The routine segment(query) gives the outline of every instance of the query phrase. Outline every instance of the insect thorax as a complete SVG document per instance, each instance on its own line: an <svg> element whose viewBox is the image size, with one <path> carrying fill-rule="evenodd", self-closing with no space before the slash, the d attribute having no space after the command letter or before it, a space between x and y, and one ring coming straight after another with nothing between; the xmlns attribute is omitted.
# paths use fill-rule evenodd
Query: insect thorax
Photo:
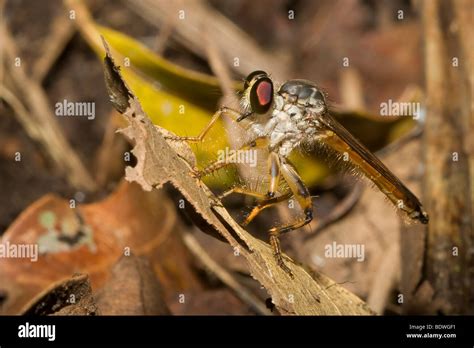
<svg viewBox="0 0 474 348"><path fill-rule="evenodd" d="M256 127L255 131L261 136L266 136L270 139L269 150L278 152L281 157L286 157L303 142L313 138L317 135L319 123L313 119L309 119L308 114L309 109L295 103L287 103L282 96L276 94L273 109L271 116L267 123Z"/></svg>
<svg viewBox="0 0 474 348"><path fill-rule="evenodd" d="M269 150L278 152L280 156L286 157L296 148L306 142L311 142L317 139L321 132L320 123L318 119L326 110L326 105L324 96L317 87L317 86L308 81L302 80L290 80L280 87L274 97L273 107L271 112L271 116L266 123L255 124L252 126L254 133L258 136L266 136L270 139Z"/></svg>

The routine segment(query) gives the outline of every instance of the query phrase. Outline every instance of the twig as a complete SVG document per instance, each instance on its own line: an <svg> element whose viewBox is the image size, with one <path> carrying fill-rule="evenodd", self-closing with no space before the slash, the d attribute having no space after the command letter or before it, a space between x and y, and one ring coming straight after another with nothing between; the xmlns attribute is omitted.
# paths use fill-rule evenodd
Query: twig
<svg viewBox="0 0 474 348"><path fill-rule="evenodd" d="M174 21L169 20L165 22L164 22L156 38L155 44L154 45L154 49L157 54L162 55L166 47L166 44L168 41L173 32L176 22Z"/></svg>
<svg viewBox="0 0 474 348"><path fill-rule="evenodd" d="M424 276L434 290L435 297L434 301L439 300L444 305L439 310L446 314L470 314L474 312L474 289L473 285L474 263L474 239L473 226L474 188L473 184L474 150L471 146L473 124L472 119L472 59L472 40L471 35L462 35L472 30L472 19L462 13L472 13L473 5L471 1L452 1L426 1L420 2L423 23L425 50L424 54L425 64L427 115L423 139L426 146L426 152L424 158L425 171L423 180L425 196L426 208L430 215L427 242L425 253ZM410 265L405 265L405 269L409 272ZM465 49L471 45L471 50ZM457 65L453 58L457 58Z"/></svg>
<svg viewBox="0 0 474 348"><path fill-rule="evenodd" d="M422 135L423 131L423 125L417 124L410 132L397 139L397 140L389 144L375 153L379 157L383 157L398 150L413 140L417 139Z"/></svg>
<svg viewBox="0 0 474 348"><path fill-rule="evenodd" d="M185 1L147 0L133 2L124 2L127 6L154 26L162 26L168 18L179 18L180 12L183 19L179 20L179 24L175 28L176 38L189 49L202 57L206 56L205 48L203 48L201 31L204 23L209 29L210 39L220 48L226 61L243 76L254 70L267 70L278 80L284 80L288 75L287 64L280 59L276 59L274 54L263 51L252 38L219 12L213 9L205 1ZM235 58L239 59L239 65L233 64Z"/></svg>
<svg viewBox="0 0 474 348"><path fill-rule="evenodd" d="M399 243L395 243L388 248L385 253L383 259L378 268L375 275L367 301L368 305L377 313L382 314L387 305L388 298L396 282L398 272L400 268L400 258Z"/></svg>
<svg viewBox="0 0 474 348"><path fill-rule="evenodd" d="M238 101L232 87L232 80L230 76L230 73L222 57L221 50L219 50L208 34L208 28L204 27L205 32L204 36L205 40L206 53L210 66L212 70L219 80L225 98L230 102L234 104L238 105Z"/></svg>
<svg viewBox="0 0 474 348"><path fill-rule="evenodd" d="M346 195L342 201L336 205L326 217L310 224L310 229L311 233L305 234L302 241L306 241L313 238L327 227L340 219L348 213L355 205L358 201L363 191L363 185L359 183L355 182L351 191L348 195Z"/></svg>
<svg viewBox="0 0 474 348"><path fill-rule="evenodd" d="M4 56L0 50L0 86L4 85L5 83L5 76L4 72L5 68L4 63ZM0 0L0 22L4 20L3 15L4 17L4 12L5 0ZM3 39L1 34L0 37L0 48L2 48L4 44L2 43ZM0 107L4 107L4 103L2 98L0 98Z"/></svg>
<svg viewBox="0 0 474 348"><path fill-rule="evenodd" d="M68 17L62 15L54 18L51 31L47 38L44 41L43 53L33 66L32 71L32 78L39 83L43 81L58 58L62 53L67 45L74 35L76 30L72 20L68 19Z"/></svg>
<svg viewBox="0 0 474 348"><path fill-rule="evenodd" d="M204 36L206 45L206 52L210 67L218 79L223 93L223 99L225 102L226 106L232 107L239 110L239 104L238 99L232 87L233 83L230 74L230 72L223 59L217 46L212 41L207 33L207 27L206 27ZM238 124L225 117L223 120L227 133L233 135L227 138L233 149L238 148L241 144L241 140L245 136L244 131ZM236 164L241 176L245 178L250 177L249 168L239 163Z"/></svg>
<svg viewBox="0 0 474 348"><path fill-rule="evenodd" d="M95 178L97 183L100 187L104 187L109 181L114 179L114 174L121 174L116 176L116 178L121 176L125 166L122 159L127 147L126 141L122 138L116 136L116 131L120 126L116 111L114 110L109 114L109 118L106 126L101 145L99 147L95 161L96 165Z"/></svg>
<svg viewBox="0 0 474 348"><path fill-rule="evenodd" d="M356 110L366 110L366 107L364 99L361 78L360 74L356 68L349 68L343 69L340 75L340 91L341 95L342 103L346 108Z"/></svg>
<svg viewBox="0 0 474 348"><path fill-rule="evenodd" d="M34 126L33 122L30 122L31 117L28 111L18 98L7 88L3 85L0 85L0 98L6 102L13 110L28 134L33 139L37 141L41 141L41 133L38 128Z"/></svg>
<svg viewBox="0 0 474 348"><path fill-rule="evenodd" d="M76 188L92 191L96 188L94 181L84 166L76 153L71 147L64 135L60 126L54 117L48 101L47 95L41 86L27 76L22 67L15 67L11 66L6 72L10 78L14 88L10 89L21 95L29 112L26 114L23 113L19 120L28 132L35 128L35 129L30 135L39 141L50 156L56 168L65 174L69 182ZM12 62L18 56L16 46L12 38L4 24L0 25L0 41L2 50ZM6 92L3 88L1 92Z"/></svg>
<svg viewBox="0 0 474 348"><path fill-rule="evenodd" d="M244 302L250 306L255 312L261 315L269 315L269 311L262 302L244 287L226 270L211 258L201 246L194 236L189 232L185 232L183 235L183 239L185 244L192 253L208 270L214 274L240 298Z"/></svg>
<svg viewBox="0 0 474 348"><path fill-rule="evenodd" d="M314 2L315 6L317 6L317 11L315 15L311 16L311 19L304 23L300 32L301 37L305 37L305 39L302 48L303 53L312 52L318 49L319 44L323 38L327 37L327 32L329 32L339 25L340 20L346 18L353 9L353 5L347 4L347 2L342 1L323 2Z"/></svg>

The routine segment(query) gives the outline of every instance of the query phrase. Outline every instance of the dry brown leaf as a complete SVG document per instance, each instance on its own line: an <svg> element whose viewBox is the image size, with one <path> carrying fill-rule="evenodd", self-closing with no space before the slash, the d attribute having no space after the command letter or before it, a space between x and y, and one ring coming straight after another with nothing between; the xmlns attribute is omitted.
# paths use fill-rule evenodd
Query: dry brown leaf
<svg viewBox="0 0 474 348"><path fill-rule="evenodd" d="M201 223L205 221L212 230L226 239L233 248L239 250L239 254L246 259L252 276L266 288L278 310L283 314L310 315L368 315L373 313L363 301L322 274L310 274L303 268L285 256L287 264L294 275L294 280L279 267L275 261L272 250L269 245L255 238L237 224L204 184L190 175L190 166L166 141L144 112L139 103L120 76L119 70L115 65L104 40L107 53L104 66L107 85L112 102L117 110L121 111L130 124L121 132L135 143L133 153L137 159L136 167L126 167L126 180L138 182L146 190L160 187L169 182L179 190L195 212Z"/></svg>
<svg viewBox="0 0 474 348"><path fill-rule="evenodd" d="M25 315L96 315L100 314L92 294L91 284L87 275L78 274L54 284L39 295L24 307L26 308L20 312Z"/></svg>
<svg viewBox="0 0 474 348"><path fill-rule="evenodd" d="M27 208L7 230L0 240L0 244L9 245L39 245L39 249L43 251L36 262L31 262L29 258L0 258L0 291L5 298L0 309L1 314L18 314L25 304L56 282L68 278L76 272L89 274L94 291L103 286L113 265L125 252L127 248L136 255L147 255L151 261L155 272L164 288L166 299L171 302L177 297L176 293L186 291L198 291L202 289L201 283L192 268L193 264L192 257L176 232L176 215L171 202L165 199L162 192L145 193L138 185L124 182L114 192L104 200L91 204L77 205L75 209L71 209L68 201L51 194L43 197Z"/></svg>
<svg viewBox="0 0 474 348"><path fill-rule="evenodd" d="M249 309L249 307L242 305L242 301L233 293L227 289L222 288L203 290L196 292L189 292L185 294L185 301L173 303L170 308L175 315L217 315L221 316L226 315L255 315L255 312Z"/></svg>
<svg viewBox="0 0 474 348"><path fill-rule="evenodd" d="M103 288L96 296L98 306L102 315L166 315L170 314L169 309L163 299L163 290L153 271L151 264L146 258L131 255L121 257L112 270L112 275Z"/></svg>

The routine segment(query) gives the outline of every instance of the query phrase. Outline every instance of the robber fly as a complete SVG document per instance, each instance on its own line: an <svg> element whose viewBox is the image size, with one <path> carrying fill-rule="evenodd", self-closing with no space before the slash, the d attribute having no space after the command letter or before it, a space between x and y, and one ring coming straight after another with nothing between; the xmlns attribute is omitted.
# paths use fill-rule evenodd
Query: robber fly
<svg viewBox="0 0 474 348"><path fill-rule="evenodd" d="M243 112L224 107L215 113L207 127L197 137L172 137L173 139L194 142L202 141L209 130L224 113L245 127L251 136L251 140L243 145L241 149L265 149L269 152L268 165L268 189L266 194L239 187L234 187L220 196L221 199L231 193L239 193L258 198L259 202L245 219L244 226L251 222L263 209L294 197L303 211L303 216L295 221L269 229L270 241L277 262L281 268L291 275L291 271L285 264L282 257L279 239L279 235L299 228L309 223L313 218L312 200L308 189L288 159L292 151L306 145L320 145L341 156L348 155L348 163L355 171L364 175L376 185L397 208L410 219L426 224L429 219L419 200L386 166L329 114L325 96L313 82L305 80L289 80L279 87L275 93L273 82L265 71L254 71L245 80L241 103ZM212 173L232 163L226 160L219 160L194 174L199 177ZM280 181L285 181L288 191L281 193L278 189Z"/></svg>

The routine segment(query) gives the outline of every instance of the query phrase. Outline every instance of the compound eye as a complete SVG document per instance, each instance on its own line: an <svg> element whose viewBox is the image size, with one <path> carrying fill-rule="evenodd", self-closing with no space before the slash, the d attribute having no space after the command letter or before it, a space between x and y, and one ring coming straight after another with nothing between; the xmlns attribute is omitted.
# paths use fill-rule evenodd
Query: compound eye
<svg viewBox="0 0 474 348"><path fill-rule="evenodd" d="M268 76L267 73L261 70L257 70L249 74L246 78L244 84L244 89L247 89L250 85L250 84L254 78L258 76L258 75L262 75L262 77L266 77Z"/></svg>
<svg viewBox="0 0 474 348"><path fill-rule="evenodd" d="M325 102L325 99L323 94L318 90L315 94L314 97L317 99L323 101L321 102Z"/></svg>
<svg viewBox="0 0 474 348"><path fill-rule="evenodd" d="M250 99L252 110L257 113L262 114L266 113L270 108L272 104L273 100L273 84L271 80L267 77L262 77L255 82L250 92Z"/></svg>
<svg viewBox="0 0 474 348"><path fill-rule="evenodd" d="M258 101L260 105L266 105L270 103L271 103L273 94L273 87L271 82L267 81L259 81L257 85L256 90L256 94L258 98Z"/></svg>

